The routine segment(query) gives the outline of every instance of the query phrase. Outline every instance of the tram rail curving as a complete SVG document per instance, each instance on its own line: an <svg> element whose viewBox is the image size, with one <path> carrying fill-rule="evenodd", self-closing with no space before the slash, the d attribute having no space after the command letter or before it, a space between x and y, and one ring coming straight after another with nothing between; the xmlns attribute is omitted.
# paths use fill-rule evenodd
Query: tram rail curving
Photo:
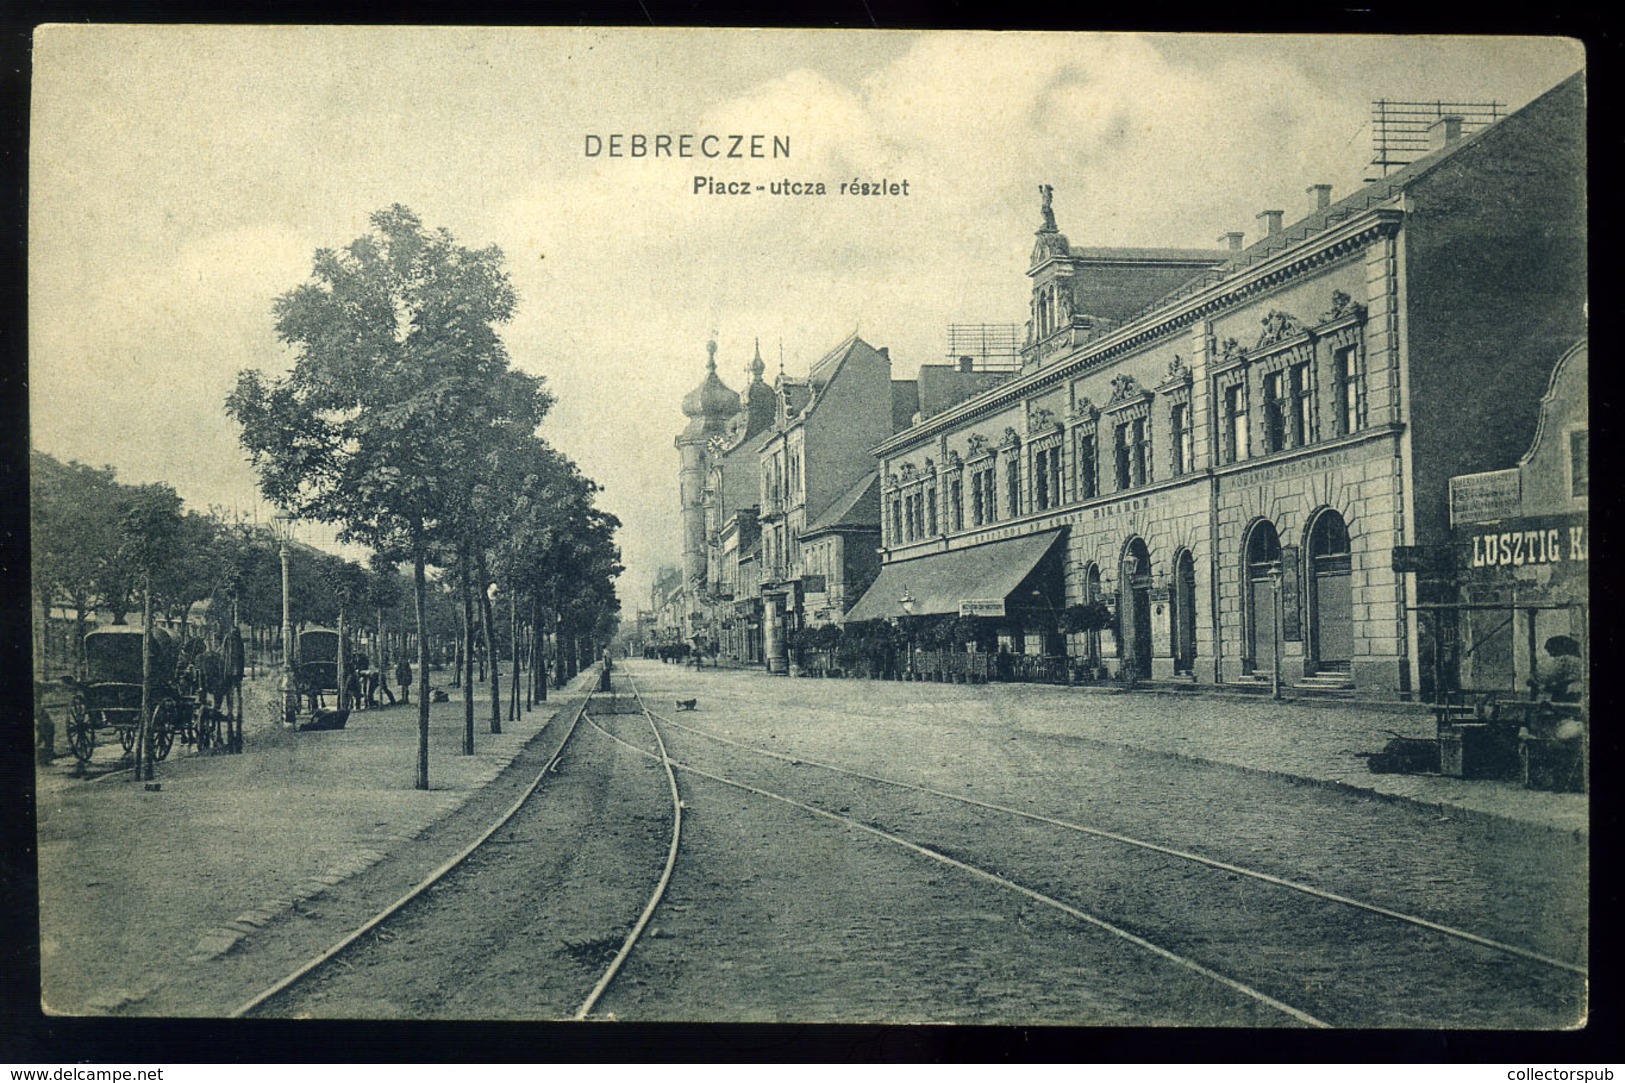
<svg viewBox="0 0 1625 1083"><path fill-rule="evenodd" d="M1546 967L1588 977L1588 967L1433 920L1327 890L1284 877L1112 831L920 785L755 746L651 712L667 726L753 754L790 764L810 766L861 780L921 794L1062 829L1200 865L1283 888L1324 901L1370 913Z"/></svg>
<svg viewBox="0 0 1625 1083"><path fill-rule="evenodd" d="M862 832L1022 896L1095 927L1157 957L1221 985L1312 1028L1328 1029L1332 1025L1309 1013L1091 913L1000 874L851 817L819 808L797 799L671 759L663 747L659 756L608 731L589 718L588 723L611 739L644 756L663 759L671 767L714 782L787 805ZM634 681L630 684L657 735L656 717L670 724L670 720L646 708Z"/></svg>
<svg viewBox="0 0 1625 1083"><path fill-rule="evenodd" d="M242 1018L295 988L350 949L364 936L378 928L454 871L518 814L548 775L557 767L574 735L593 695L589 691L574 708L567 730L554 753L513 804L470 844L439 866L403 895L373 915L351 932L328 948L233 1010L228 1018Z"/></svg>

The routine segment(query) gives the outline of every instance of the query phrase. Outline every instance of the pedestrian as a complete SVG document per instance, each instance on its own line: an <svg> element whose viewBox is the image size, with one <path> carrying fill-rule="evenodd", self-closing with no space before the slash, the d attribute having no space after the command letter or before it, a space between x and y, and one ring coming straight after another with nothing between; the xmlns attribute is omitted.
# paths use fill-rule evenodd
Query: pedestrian
<svg viewBox="0 0 1625 1083"><path fill-rule="evenodd" d="M405 704L410 703L410 687L413 677L413 671L405 655L402 654L395 667L395 679L400 688L400 703Z"/></svg>
<svg viewBox="0 0 1625 1083"><path fill-rule="evenodd" d="M388 677L389 667L386 655L380 658L378 667L370 672L372 686L375 691L374 700L377 692L388 698L388 705L392 706L396 704L396 697L391 689Z"/></svg>

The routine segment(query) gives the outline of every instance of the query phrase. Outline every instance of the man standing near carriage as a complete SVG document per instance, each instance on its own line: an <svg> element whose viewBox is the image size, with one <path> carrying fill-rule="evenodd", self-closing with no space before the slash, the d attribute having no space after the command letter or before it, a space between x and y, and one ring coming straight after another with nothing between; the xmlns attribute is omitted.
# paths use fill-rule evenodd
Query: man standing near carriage
<svg viewBox="0 0 1625 1083"><path fill-rule="evenodd" d="M410 703L410 688L413 677L413 670L403 650L395 666L395 679L400 688L400 703L405 704Z"/></svg>
<svg viewBox="0 0 1625 1083"><path fill-rule="evenodd" d="M225 667L227 719L227 747L229 752L240 752L242 748L242 726L245 714L242 698L242 691L245 672L245 649L239 629L234 624L227 633L222 646Z"/></svg>

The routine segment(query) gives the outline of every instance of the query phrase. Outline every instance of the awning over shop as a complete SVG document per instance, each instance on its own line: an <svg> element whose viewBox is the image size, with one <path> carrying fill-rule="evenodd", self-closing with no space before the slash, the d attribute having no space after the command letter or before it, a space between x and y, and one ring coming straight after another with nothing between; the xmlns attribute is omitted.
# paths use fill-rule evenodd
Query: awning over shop
<svg viewBox="0 0 1625 1083"><path fill-rule="evenodd" d="M1015 591L1062 536L1063 531L1056 530L883 565L877 580L845 616L847 622L905 616L901 600L905 595L913 599L913 615L958 614L964 602L1001 602Z"/></svg>

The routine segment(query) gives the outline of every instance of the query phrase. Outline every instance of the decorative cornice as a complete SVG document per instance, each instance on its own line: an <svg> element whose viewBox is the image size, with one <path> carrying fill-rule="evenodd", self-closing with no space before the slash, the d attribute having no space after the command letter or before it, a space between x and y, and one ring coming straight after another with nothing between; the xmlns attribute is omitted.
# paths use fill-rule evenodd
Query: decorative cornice
<svg viewBox="0 0 1625 1083"><path fill-rule="evenodd" d="M1361 322L1365 319L1367 310L1365 305L1356 302L1343 290L1333 290L1331 297L1331 307L1320 315L1317 322L1320 325L1330 324L1351 317Z"/></svg>
<svg viewBox="0 0 1625 1083"><path fill-rule="evenodd" d="M1027 425L1029 436L1060 428L1052 409L1029 403L1027 419Z"/></svg>
<svg viewBox="0 0 1625 1083"><path fill-rule="evenodd" d="M1243 268L1099 339L1069 360L1014 379L990 391L985 398L975 398L892 437L870 449L877 455L886 455L980 417L1003 410L1012 403L1063 380L1082 375L1131 350L1247 300L1296 276L1350 256L1374 239L1395 233L1404 219L1404 212L1395 207L1381 207L1341 221L1286 249L1267 255L1255 266Z"/></svg>
<svg viewBox="0 0 1625 1083"><path fill-rule="evenodd" d="M1192 371L1181 356L1176 353L1169 364L1165 378L1155 389L1159 392L1165 393L1192 386L1193 380Z"/></svg>
<svg viewBox="0 0 1625 1083"><path fill-rule="evenodd" d="M1262 330L1254 348L1258 350L1284 342L1304 334L1306 329L1297 318L1282 310L1271 309L1260 320Z"/></svg>
<svg viewBox="0 0 1625 1083"><path fill-rule="evenodd" d="M1131 374L1121 373L1111 379L1112 393L1105 409L1109 412L1121 410L1145 403L1153 397L1153 393L1143 388Z"/></svg>

